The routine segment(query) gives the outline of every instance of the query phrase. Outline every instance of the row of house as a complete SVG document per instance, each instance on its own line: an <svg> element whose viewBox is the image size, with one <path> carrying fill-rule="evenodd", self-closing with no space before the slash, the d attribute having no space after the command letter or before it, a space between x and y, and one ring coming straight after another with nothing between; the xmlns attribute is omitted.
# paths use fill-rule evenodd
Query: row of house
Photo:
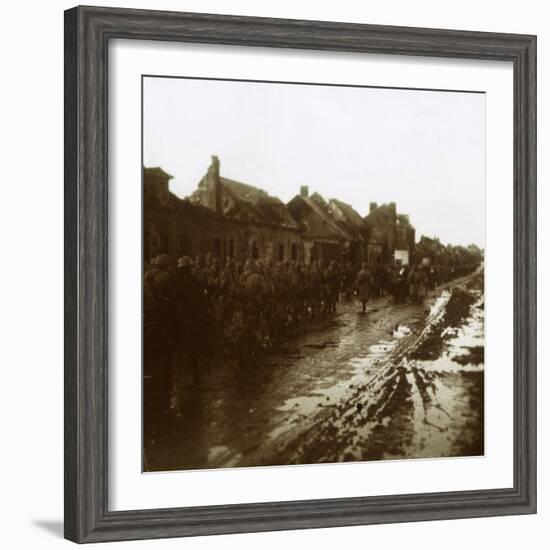
<svg viewBox="0 0 550 550"><path fill-rule="evenodd" d="M310 194L307 186L302 186L299 193L287 204L256 187L221 176L219 159L213 155L211 164L192 195L186 199L181 199L169 191L169 182L172 176L160 168L144 168L144 255L146 261L160 253L166 252L176 257L183 254L193 256L212 253L221 259L232 258L240 260L269 258L275 261L294 260L308 264L316 260L385 263L395 262L405 264L411 263L414 253L415 231L406 215L398 214L395 203L379 205L371 203L368 215L363 217L348 204L336 199L325 200L319 193Z"/></svg>

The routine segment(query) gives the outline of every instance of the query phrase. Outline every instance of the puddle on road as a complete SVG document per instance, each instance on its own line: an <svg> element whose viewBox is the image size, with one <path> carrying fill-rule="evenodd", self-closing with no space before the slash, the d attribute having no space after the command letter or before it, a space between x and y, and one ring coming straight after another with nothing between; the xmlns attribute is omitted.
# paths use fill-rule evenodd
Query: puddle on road
<svg viewBox="0 0 550 550"><path fill-rule="evenodd" d="M471 308L471 314L464 324L457 328L449 327L443 331L442 337L446 339L444 350L441 356L435 359L426 361L418 360L414 362L416 367L423 370L435 372L479 372L484 370L484 324L483 299L481 295Z"/></svg>
<svg viewBox="0 0 550 550"><path fill-rule="evenodd" d="M398 325L394 331L393 333L393 337L397 339L401 339L411 334L411 330L408 326L404 325Z"/></svg>
<svg viewBox="0 0 550 550"><path fill-rule="evenodd" d="M397 365L389 365L387 359L404 338L411 334L411 329L405 325L396 326L390 339L384 339L369 347L367 353L350 359L342 368L350 374L345 381L323 386L321 382L308 394L287 400L276 410L287 415L270 434L270 439L275 439L329 405L335 413L325 418L332 438L341 441L343 445L335 458L322 457L317 460L338 461L430 456L454 456L467 451L457 451L457 441L464 439L464 419L471 418L470 424L478 423L483 406L471 409L470 388L476 396L484 367L483 355L484 337L483 314L483 296L478 294L468 316L460 326L444 332L441 336L444 341L440 355L430 360L404 359ZM444 318L451 292L443 290L429 310L426 329ZM473 454L480 454L478 443L463 443L463 449L474 449ZM308 453L320 443L312 442Z"/></svg>
<svg viewBox="0 0 550 550"><path fill-rule="evenodd" d="M334 348L338 347L338 343L334 341L325 341L327 342L319 343L312 343L304 344L303 346L307 348L318 349Z"/></svg>
<svg viewBox="0 0 550 550"><path fill-rule="evenodd" d="M428 320L433 320L436 316L440 316L444 313L445 307L449 300L451 295L451 291L445 290L439 295L431 306Z"/></svg>
<svg viewBox="0 0 550 550"><path fill-rule="evenodd" d="M476 376L483 371L483 296L479 294L470 315L461 326L444 332L444 344L440 355L430 360L403 360L396 364L391 364L390 356L406 342L407 337L417 338L425 329L413 335L412 325L398 324L386 332L386 336L374 343L357 341L357 329L343 332L338 339L322 339L290 349L279 350L315 363L321 372L327 367L327 375L318 380L304 372L301 377L307 390L301 395L287 399L270 411L270 419L263 429L272 427L263 443L273 443L283 453L287 442L292 442L287 455L279 461L286 464L431 456L450 456L453 441L460 440L462 433L452 423L450 414L462 416L468 414L468 393L460 383L455 387L455 381L462 377ZM208 449L208 464L214 467L239 465L247 456L246 443L232 450L222 445ZM452 292L444 290L424 314L427 326L443 319ZM357 354L346 359L334 371L334 348L341 350L344 358L349 350L358 350ZM319 441L305 441L310 437L305 435L312 422L322 428ZM357 322L363 328L371 321L360 316ZM326 350L310 356L304 348ZM331 451L323 451L323 437Z"/></svg>
<svg viewBox="0 0 550 550"><path fill-rule="evenodd" d="M383 432L387 438L399 442L395 449L381 451L380 458L459 456L472 456L483 454L483 387L484 353L483 298L480 294L470 308L470 313L460 326L443 332L442 337L444 341L440 356L429 360L412 360L401 363L406 370L407 390L412 406L402 418L395 421L392 428ZM369 434L374 430L381 431L382 422L377 421L370 427ZM409 433L405 438L399 432L406 433L408 429Z"/></svg>
<svg viewBox="0 0 550 550"><path fill-rule="evenodd" d="M365 386L378 375L380 368L384 361L399 343L401 339L411 334L411 329L407 326L402 324L397 326L393 332L391 340L381 340L377 343L368 347L367 353L347 360L342 367L342 371L347 373L345 381L331 382L319 381L308 394L288 399L275 410L281 413L286 413L286 417L268 434L269 440L275 440L300 422L324 408L333 408L350 394L350 390ZM345 346L345 340L339 346ZM327 344L337 344L331 342Z"/></svg>

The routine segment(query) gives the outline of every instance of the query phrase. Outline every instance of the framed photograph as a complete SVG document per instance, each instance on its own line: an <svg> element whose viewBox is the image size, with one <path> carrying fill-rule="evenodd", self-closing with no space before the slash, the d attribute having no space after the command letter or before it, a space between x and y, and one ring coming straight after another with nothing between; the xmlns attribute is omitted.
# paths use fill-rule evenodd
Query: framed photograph
<svg viewBox="0 0 550 550"><path fill-rule="evenodd" d="M78 543L536 513L536 36L90 7L65 11L65 537Z"/></svg>

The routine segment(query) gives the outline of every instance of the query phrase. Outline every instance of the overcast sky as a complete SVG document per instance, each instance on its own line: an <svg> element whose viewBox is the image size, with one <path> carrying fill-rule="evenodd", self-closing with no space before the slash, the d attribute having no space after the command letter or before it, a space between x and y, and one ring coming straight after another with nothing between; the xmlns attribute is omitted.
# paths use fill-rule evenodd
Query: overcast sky
<svg viewBox="0 0 550 550"><path fill-rule="evenodd" d="M337 198L351 204L363 216L367 214L370 202L396 202L399 213L409 214L418 235L438 236L444 243L484 245L485 205L485 94L408 90L165 78L144 78L143 160L145 166L159 166L174 176L170 189L181 198L190 195L209 166L211 154L219 156L221 175L259 187L287 202L298 193L301 185L308 185L311 193L317 191L326 198Z"/></svg>

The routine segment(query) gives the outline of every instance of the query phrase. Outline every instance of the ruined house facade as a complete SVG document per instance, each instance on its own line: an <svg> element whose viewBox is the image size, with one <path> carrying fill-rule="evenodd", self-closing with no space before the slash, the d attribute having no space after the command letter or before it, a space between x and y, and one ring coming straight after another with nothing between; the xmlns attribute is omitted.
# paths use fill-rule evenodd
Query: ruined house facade
<svg viewBox="0 0 550 550"><path fill-rule="evenodd" d="M396 204L392 202L380 205L373 202L369 206L369 214L364 218L367 228L367 258L370 263L396 263L406 265L414 263L415 231L407 215L397 213Z"/></svg>
<svg viewBox="0 0 550 550"><path fill-rule="evenodd" d="M298 261L303 259L300 228L287 207L280 199L271 196L266 192L253 186L220 176L220 165L217 157L212 157L212 162L206 174L200 181L196 191L189 198L192 205L205 207L215 214L224 218L230 225L222 240L221 244L214 247L214 254L222 258L229 257L244 260L249 258L279 261L291 260ZM216 235L211 235L212 239L217 239Z"/></svg>
<svg viewBox="0 0 550 550"><path fill-rule="evenodd" d="M365 222L358 212L354 210L352 206L337 199L329 199L329 208L332 215L339 225L345 229L349 235L349 239L345 245L344 260L354 263L364 262L367 258L368 228Z"/></svg>
<svg viewBox="0 0 550 550"><path fill-rule="evenodd" d="M396 263L400 263L404 265L408 265L415 262L415 229L411 224L408 215L398 214L397 216L395 230L395 238L394 259Z"/></svg>
<svg viewBox="0 0 550 550"><path fill-rule="evenodd" d="M180 199L169 191L169 180L173 177L159 168L144 168L143 249L145 263L158 254L167 253L174 258L184 255L195 256L201 254L214 253L218 250L221 257L225 247L225 255L231 255L231 243L227 244L226 237L233 229L233 224L228 220L207 208L192 204L188 201Z"/></svg>
<svg viewBox="0 0 550 550"><path fill-rule="evenodd" d="M310 196L308 186L303 186L300 191L288 204L288 208L291 214L298 223L301 234L304 263L309 264L315 261L324 261L341 260L345 244L350 237L343 228L341 228L333 218L327 203L319 194L315 193Z"/></svg>
<svg viewBox="0 0 550 550"><path fill-rule="evenodd" d="M176 258L182 255L196 256L210 253L222 260L229 258L242 261L250 258L277 261L301 261L309 265L312 261L392 262L410 263L414 252L414 231L406 216L396 214L395 203L379 206L371 204L369 215L364 218L349 205L337 199L326 200L317 193L310 194L306 186L287 204L256 187L223 177L220 173L220 163L217 157L212 157L212 161L207 171L190 197L182 200L169 191L170 174L158 167L143 169L143 191L144 209L143 220L144 258L146 262L158 254L167 253Z"/></svg>
<svg viewBox="0 0 550 550"><path fill-rule="evenodd" d="M178 230L175 213L175 201L169 190L169 181L174 177L158 167L145 168L143 172L143 255L146 262L161 252L176 253L178 246L177 238Z"/></svg>
<svg viewBox="0 0 550 550"><path fill-rule="evenodd" d="M159 168L144 168L144 214L143 233L145 262L160 253L167 253L174 257L189 255L193 257L210 253L222 260L229 258L237 260L256 259L271 259L276 261L293 260L303 260L303 252L299 225L290 214L286 205L278 199L255 187L219 176L219 160L214 156L210 167L189 199L180 199L168 190L171 176Z"/></svg>

